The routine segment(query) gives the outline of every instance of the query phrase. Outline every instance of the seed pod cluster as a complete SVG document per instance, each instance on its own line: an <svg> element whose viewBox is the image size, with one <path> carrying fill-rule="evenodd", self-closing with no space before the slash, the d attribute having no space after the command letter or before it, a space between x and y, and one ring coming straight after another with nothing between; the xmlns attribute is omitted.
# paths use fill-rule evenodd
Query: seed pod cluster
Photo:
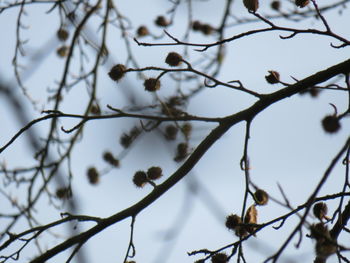
<svg viewBox="0 0 350 263"><path fill-rule="evenodd" d="M141 170L136 172L133 177L133 182L136 186L141 188L145 186L148 182L149 183L153 184L153 180L157 180L163 176L162 170L161 168L157 166L153 166L148 169L147 172Z"/></svg>

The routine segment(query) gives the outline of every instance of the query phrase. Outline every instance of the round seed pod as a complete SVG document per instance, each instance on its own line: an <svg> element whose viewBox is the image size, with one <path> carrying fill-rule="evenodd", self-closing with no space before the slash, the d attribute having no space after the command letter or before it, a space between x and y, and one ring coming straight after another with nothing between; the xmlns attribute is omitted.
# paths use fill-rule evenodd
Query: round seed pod
<svg viewBox="0 0 350 263"><path fill-rule="evenodd" d="M259 1L257 0L243 0L244 6L249 10L247 11L253 12L255 13L259 7Z"/></svg>
<svg viewBox="0 0 350 263"><path fill-rule="evenodd" d="M65 41L67 40L69 36L69 32L65 29L64 28L60 28L57 32L57 38L61 41Z"/></svg>
<svg viewBox="0 0 350 263"><path fill-rule="evenodd" d="M157 167L153 166L155 167L150 167L147 172L147 175L148 179L152 180L156 180L162 177L163 173L162 175L162 169L159 167Z"/></svg>
<svg viewBox="0 0 350 263"><path fill-rule="evenodd" d="M228 261L228 256L224 253L216 253L216 254L212 256L211 261L213 263L227 263Z"/></svg>
<svg viewBox="0 0 350 263"><path fill-rule="evenodd" d="M171 23L163 16L158 16L155 21L155 24L160 27L166 27Z"/></svg>
<svg viewBox="0 0 350 263"><path fill-rule="evenodd" d="M140 26L137 30L137 35L138 37L142 37L146 36L150 34L148 29L147 27L142 25L143 26Z"/></svg>
<svg viewBox="0 0 350 263"><path fill-rule="evenodd" d="M276 71L268 71L269 73L269 75L265 76L266 81L270 84L276 84L280 82L280 74Z"/></svg>
<svg viewBox="0 0 350 263"><path fill-rule="evenodd" d="M175 52L170 52L167 56L165 60L166 63L170 66L175 67L180 65L183 59L181 55Z"/></svg>
<svg viewBox="0 0 350 263"><path fill-rule="evenodd" d="M56 50L58 56L62 58L67 56L69 48L66 46L64 45L60 47Z"/></svg>
<svg viewBox="0 0 350 263"><path fill-rule="evenodd" d="M134 175L133 179L133 183L136 184L134 185L140 188L144 187L148 180L147 177L146 173L143 171L137 171Z"/></svg>
<svg viewBox="0 0 350 263"><path fill-rule="evenodd" d="M150 92L153 92L160 89L160 81L158 79L154 78L149 78L144 81L144 85L145 89L146 90Z"/></svg>
<svg viewBox="0 0 350 263"><path fill-rule="evenodd" d="M270 6L271 6L272 9L276 11L279 11L281 6L281 5L280 1L276 0L274 1L272 1Z"/></svg>
<svg viewBox="0 0 350 263"><path fill-rule="evenodd" d="M335 115L327 115L322 121L322 125L324 130L329 133L334 133L338 132L341 127L339 120Z"/></svg>
<svg viewBox="0 0 350 263"><path fill-rule="evenodd" d="M235 230L238 226L238 225L242 223L242 221L241 217L235 214L230 214L232 215L228 215L226 218L225 226L229 229L231 230Z"/></svg>
<svg viewBox="0 0 350 263"><path fill-rule="evenodd" d="M109 73L108 74L111 79L115 81L118 81L123 78L125 74L126 68L125 66L121 64L116 64L118 65L113 66Z"/></svg>
<svg viewBox="0 0 350 263"><path fill-rule="evenodd" d="M96 184L99 182L99 177L100 177L98 172L96 168L95 167L92 167L88 168L87 172L87 176L90 183L91 184L95 185Z"/></svg>
<svg viewBox="0 0 350 263"><path fill-rule="evenodd" d="M295 0L295 2L296 6L297 6L301 8L302 8L308 5L310 1L308 0Z"/></svg>
<svg viewBox="0 0 350 263"><path fill-rule="evenodd" d="M315 216L316 217L320 220L322 221L325 218L327 218L328 208L326 204L327 203L322 202L318 202L320 203L316 203L313 207L313 212Z"/></svg>
<svg viewBox="0 0 350 263"><path fill-rule="evenodd" d="M269 197L269 196L266 191L262 190L263 189L258 189L254 194L255 200L258 205L266 205L268 203Z"/></svg>

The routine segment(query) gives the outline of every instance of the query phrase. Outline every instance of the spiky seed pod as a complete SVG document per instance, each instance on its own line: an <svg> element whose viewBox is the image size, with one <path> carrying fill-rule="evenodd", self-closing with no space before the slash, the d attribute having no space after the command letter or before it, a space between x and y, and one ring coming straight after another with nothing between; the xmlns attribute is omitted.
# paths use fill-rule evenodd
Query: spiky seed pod
<svg viewBox="0 0 350 263"><path fill-rule="evenodd" d="M72 194L72 192L70 188L62 187L64 188L59 188L56 190L56 194L57 198L62 199L67 199L71 198Z"/></svg>
<svg viewBox="0 0 350 263"><path fill-rule="evenodd" d="M259 1L257 0L243 0L244 6L249 10L247 11L253 12L255 13L259 7Z"/></svg>
<svg viewBox="0 0 350 263"><path fill-rule="evenodd" d="M213 33L214 29L211 25L207 24L202 24L200 28L200 31L205 35L211 35Z"/></svg>
<svg viewBox="0 0 350 263"><path fill-rule="evenodd" d="M87 172L87 176L90 183L91 184L97 184L99 181L99 177L100 177L98 172L95 167L92 167L88 168Z"/></svg>
<svg viewBox="0 0 350 263"><path fill-rule="evenodd" d="M64 28L60 28L57 32L57 38L61 41L65 41L67 40L69 36L69 32L65 29Z"/></svg>
<svg viewBox="0 0 350 263"><path fill-rule="evenodd" d="M241 217L235 214L230 214L232 215L228 215L226 218L225 226L229 229L231 230L235 230L238 226L238 225L242 223L242 221Z"/></svg>
<svg viewBox="0 0 350 263"><path fill-rule="evenodd" d="M228 261L228 256L224 253L216 253L216 254L212 256L211 261L213 263L227 263Z"/></svg>
<svg viewBox="0 0 350 263"><path fill-rule="evenodd" d="M143 37L149 35L149 31L147 27L142 25L143 26L140 26L137 30L137 36L139 37Z"/></svg>
<svg viewBox="0 0 350 263"><path fill-rule="evenodd" d="M113 66L109 73L108 74L111 79L115 81L118 81L124 77L126 71L126 67L122 64L118 64L114 66Z"/></svg>
<svg viewBox="0 0 350 263"><path fill-rule="evenodd" d="M69 50L67 46L63 45L64 46L59 47L56 52L57 52L57 55L62 58L66 56L67 56L68 52L68 50Z"/></svg>
<svg viewBox="0 0 350 263"><path fill-rule="evenodd" d="M150 167L147 172L147 176L149 180L156 180L162 177L163 173L162 175L162 169L159 167L157 167L153 166L155 167Z"/></svg>
<svg viewBox="0 0 350 263"><path fill-rule="evenodd" d="M199 21L195 21L192 23L192 27L193 31L200 31L202 26L202 23Z"/></svg>
<svg viewBox="0 0 350 263"><path fill-rule="evenodd" d="M328 208L326 204L327 203L321 202L317 203L313 206L313 212L316 218L317 217L321 222L323 219L327 219Z"/></svg>
<svg viewBox="0 0 350 263"><path fill-rule="evenodd" d="M163 16L158 16L155 21L155 24L160 27L166 27L171 23Z"/></svg>
<svg viewBox="0 0 350 263"><path fill-rule="evenodd" d="M266 81L270 84L275 84L280 82L280 74L276 71L268 71L269 73L269 75L265 76Z"/></svg>
<svg viewBox="0 0 350 263"><path fill-rule="evenodd" d="M257 218L258 214L255 205L251 205L246 212L244 219L244 223L249 224L257 224ZM245 226L246 230L250 233L253 233L255 231L256 227L250 226Z"/></svg>
<svg viewBox="0 0 350 263"><path fill-rule="evenodd" d="M160 89L160 81L158 79L154 78L149 78L144 81L144 85L145 89L146 90L150 92L153 92Z"/></svg>
<svg viewBox="0 0 350 263"><path fill-rule="evenodd" d="M239 226L235 228L235 232L236 236L241 237L241 238L244 237L248 235L247 228L244 226Z"/></svg>
<svg viewBox="0 0 350 263"><path fill-rule="evenodd" d="M169 66L175 67L180 65L183 60L182 56L179 54L175 52L171 52L169 53L168 54L166 58L165 61Z"/></svg>
<svg viewBox="0 0 350 263"><path fill-rule="evenodd" d="M297 6L301 8L302 8L308 5L310 1L308 0L295 0L295 2L296 6Z"/></svg>
<svg viewBox="0 0 350 263"><path fill-rule="evenodd" d="M261 205L266 205L268 203L269 197L268 193L265 191L261 189L258 189L254 194L255 199L256 203L256 204Z"/></svg>
<svg viewBox="0 0 350 263"><path fill-rule="evenodd" d="M192 129L192 125L189 123L184 123L184 125L182 127L182 131L186 139L189 139L190 135L191 137Z"/></svg>
<svg viewBox="0 0 350 263"><path fill-rule="evenodd" d="M274 1L272 1L271 4L271 8L276 11L279 11L281 6L281 5L280 1L276 0Z"/></svg>
<svg viewBox="0 0 350 263"><path fill-rule="evenodd" d="M103 156L103 160L107 162L108 163L113 166L118 167L120 166L119 160L115 158L111 152L107 151L108 152L104 152Z"/></svg>
<svg viewBox="0 0 350 263"><path fill-rule="evenodd" d="M341 127L339 120L335 115L327 115L322 121L322 125L324 130L329 133L334 133L338 132Z"/></svg>
<svg viewBox="0 0 350 263"><path fill-rule="evenodd" d="M147 174L143 171L137 171L134 175L133 179L133 183L136 184L134 185L140 188L144 187L148 180L147 178Z"/></svg>
<svg viewBox="0 0 350 263"><path fill-rule="evenodd" d="M167 127L166 125L165 132L165 138L168 140L175 140L177 136L178 130L178 128L176 126L172 125L168 125Z"/></svg>

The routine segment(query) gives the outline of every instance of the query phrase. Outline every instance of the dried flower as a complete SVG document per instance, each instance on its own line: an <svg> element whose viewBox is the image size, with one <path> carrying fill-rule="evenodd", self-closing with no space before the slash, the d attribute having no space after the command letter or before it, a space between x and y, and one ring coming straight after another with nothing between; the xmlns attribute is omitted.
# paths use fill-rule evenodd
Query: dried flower
<svg viewBox="0 0 350 263"><path fill-rule="evenodd" d="M87 175L88 179L91 184L97 184L99 181L99 174L95 167L89 167L87 171Z"/></svg>
<svg viewBox="0 0 350 263"><path fill-rule="evenodd" d="M325 131L329 133L336 133L341 127L339 120L335 115L327 115L322 121L322 125Z"/></svg>
<svg viewBox="0 0 350 263"><path fill-rule="evenodd" d="M255 205L251 205L246 212L244 219L244 223L249 224L257 224L257 216L258 214ZM250 233L253 233L255 231L256 227L250 226L246 226L246 230Z"/></svg>
<svg viewBox="0 0 350 263"><path fill-rule="evenodd" d="M138 187L142 188L148 181L146 173L143 171L137 171L134 175L133 179L133 183Z"/></svg>
<svg viewBox="0 0 350 263"><path fill-rule="evenodd" d="M147 172L147 175L148 179L152 180L156 180L162 177L163 173L162 175L162 169L159 167L157 167L153 166L155 167L150 167Z"/></svg>
<svg viewBox="0 0 350 263"><path fill-rule="evenodd" d="M247 11L254 12L254 14L257 10L259 6L259 1L257 0L243 0L244 6L249 10Z"/></svg>
<svg viewBox="0 0 350 263"><path fill-rule="evenodd" d="M275 84L280 82L280 74L276 71L268 71L269 73L269 75L265 76L266 81L271 84Z"/></svg>
<svg viewBox="0 0 350 263"><path fill-rule="evenodd" d="M113 66L109 73L108 74L111 79L115 81L120 81L118 80L122 79L125 74L126 70L126 68L125 66L121 64L116 64L118 65Z"/></svg>
<svg viewBox="0 0 350 263"><path fill-rule="evenodd" d="M165 62L170 66L174 66L172 67L178 66L180 65L183 59L181 55L175 52L170 52L167 56Z"/></svg>
<svg viewBox="0 0 350 263"><path fill-rule="evenodd" d="M268 203L269 197L269 196L266 191L262 190L263 189L258 189L254 194L255 200L258 205L266 205Z"/></svg>
<svg viewBox="0 0 350 263"><path fill-rule="evenodd" d="M153 92L160 89L160 81L158 79L154 78L149 78L144 81L144 84L145 90L152 92Z"/></svg>

